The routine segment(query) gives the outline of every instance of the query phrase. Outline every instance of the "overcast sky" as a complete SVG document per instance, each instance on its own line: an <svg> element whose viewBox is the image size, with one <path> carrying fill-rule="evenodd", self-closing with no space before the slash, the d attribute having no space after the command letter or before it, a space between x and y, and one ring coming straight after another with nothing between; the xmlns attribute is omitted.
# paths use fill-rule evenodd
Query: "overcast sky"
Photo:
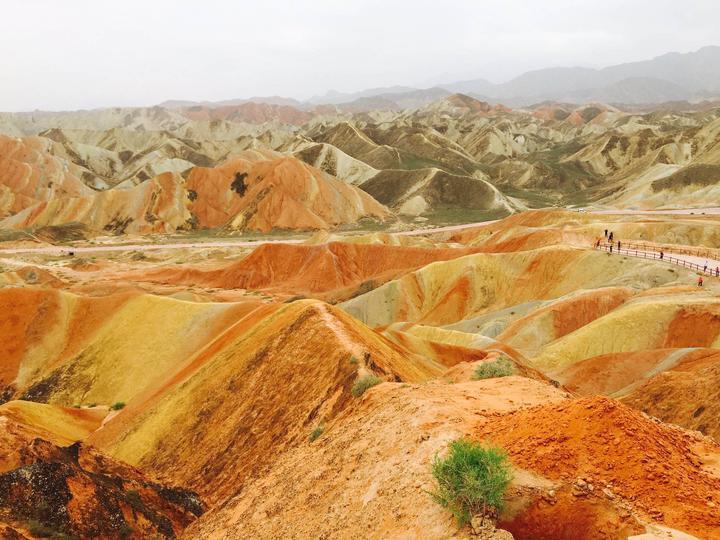
<svg viewBox="0 0 720 540"><path fill-rule="evenodd" d="M714 0L315 0L2 0L0 27L0 110L53 110L119 106L152 105L168 99L217 100L258 95L278 95L305 98L333 89L346 92L387 85L429 86L436 83L475 78L503 82L527 70L555 66L602 66L650 58L670 51L689 52L706 45L720 45L720 1Z"/></svg>

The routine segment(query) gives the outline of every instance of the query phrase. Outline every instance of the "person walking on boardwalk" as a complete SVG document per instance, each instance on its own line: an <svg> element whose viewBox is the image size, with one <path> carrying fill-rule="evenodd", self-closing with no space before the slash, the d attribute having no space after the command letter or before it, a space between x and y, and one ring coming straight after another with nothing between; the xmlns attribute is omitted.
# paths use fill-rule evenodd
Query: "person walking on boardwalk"
<svg viewBox="0 0 720 540"><path fill-rule="evenodd" d="M613 234L612 230L609 234L608 240L612 243L613 241Z"/></svg>
<svg viewBox="0 0 720 540"><path fill-rule="evenodd" d="M608 229L605 229L604 231L604 235L607 240L608 237Z"/></svg>
<svg viewBox="0 0 720 540"><path fill-rule="evenodd" d="M708 263L706 259L704 266L703 271L703 272L707 272Z"/></svg>
<svg viewBox="0 0 720 540"><path fill-rule="evenodd" d="M617 245L618 243L618 253L621 249L621 241L618 240Z"/></svg>
<svg viewBox="0 0 720 540"><path fill-rule="evenodd" d="M664 256L664 253L661 249L660 254L660 260L663 260Z"/></svg>

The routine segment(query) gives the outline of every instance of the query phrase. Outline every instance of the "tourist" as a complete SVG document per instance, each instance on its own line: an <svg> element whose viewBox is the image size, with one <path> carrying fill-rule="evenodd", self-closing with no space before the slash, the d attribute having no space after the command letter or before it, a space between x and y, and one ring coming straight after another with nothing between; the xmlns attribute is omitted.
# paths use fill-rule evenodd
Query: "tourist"
<svg viewBox="0 0 720 540"><path fill-rule="evenodd" d="M608 229L605 229L604 231L604 235L607 240L608 237Z"/></svg>
<svg viewBox="0 0 720 540"><path fill-rule="evenodd" d="M609 234L608 240L611 242L613 242L613 234L612 230Z"/></svg>
<svg viewBox="0 0 720 540"><path fill-rule="evenodd" d="M621 249L621 241L618 240L618 251L622 250Z"/></svg>
<svg viewBox="0 0 720 540"><path fill-rule="evenodd" d="M698 287L702 287L703 285L703 277L699 275L697 283Z"/></svg>
<svg viewBox="0 0 720 540"><path fill-rule="evenodd" d="M716 267L715 273L716 277L720 277L720 266Z"/></svg>
<svg viewBox="0 0 720 540"><path fill-rule="evenodd" d="M706 259L703 270L703 272L707 272L707 270L708 264Z"/></svg>
<svg viewBox="0 0 720 540"><path fill-rule="evenodd" d="M660 260L663 260L664 256L664 253L661 249L660 254Z"/></svg>

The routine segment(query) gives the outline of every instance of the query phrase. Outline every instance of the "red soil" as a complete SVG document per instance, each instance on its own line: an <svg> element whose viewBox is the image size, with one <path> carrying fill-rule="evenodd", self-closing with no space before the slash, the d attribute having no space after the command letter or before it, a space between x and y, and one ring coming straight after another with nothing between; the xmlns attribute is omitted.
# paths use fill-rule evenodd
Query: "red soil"
<svg viewBox="0 0 720 540"><path fill-rule="evenodd" d="M614 400L596 397L518 411L497 419L488 420L476 433L478 439L488 439L504 448L515 465L568 485L580 478L594 486L593 492L576 495L581 499L606 496L602 489L611 490L614 499L624 500L632 506L633 512L650 520L705 538L720 538L720 474L711 468L712 459L720 457L720 446L690 433L652 420Z"/></svg>

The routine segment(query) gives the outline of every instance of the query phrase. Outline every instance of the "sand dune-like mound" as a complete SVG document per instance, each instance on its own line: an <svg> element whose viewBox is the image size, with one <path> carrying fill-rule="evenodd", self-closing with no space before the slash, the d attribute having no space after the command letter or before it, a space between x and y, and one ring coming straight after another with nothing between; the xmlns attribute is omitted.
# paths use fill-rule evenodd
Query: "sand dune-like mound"
<svg viewBox="0 0 720 540"><path fill-rule="evenodd" d="M252 161L240 158L233 160L213 169L195 168L188 177L187 188L191 200L190 209L198 224L207 227L226 227L268 231L274 228L285 229L327 229L341 224L354 223L362 218L387 219L390 215L387 209L361 190L340 181L291 157L260 158L253 156Z"/></svg>
<svg viewBox="0 0 720 540"><path fill-rule="evenodd" d="M385 169L400 169L401 158L398 150L390 146L378 144L356 126L347 122L341 122L332 127L320 126L309 136L316 142L328 144L338 148L346 154L355 158L378 170Z"/></svg>
<svg viewBox="0 0 720 540"><path fill-rule="evenodd" d="M0 218L14 214L41 202L63 197L89 197L94 192L83 183L82 176L86 171L51 154L50 141L38 137L22 138L12 138L0 134Z"/></svg>
<svg viewBox="0 0 720 540"><path fill-rule="evenodd" d="M164 268L144 274L144 279L173 283L194 284L207 287L255 289L269 289L298 294L315 294L336 291L340 295L361 294L403 273L436 261L451 259L465 255L472 251L467 249L406 247L376 244L337 242L313 245L265 244L253 250L251 254L237 262L213 270Z"/></svg>
<svg viewBox="0 0 720 540"><path fill-rule="evenodd" d="M119 402L128 402L140 392L164 380L177 365L213 340L239 317L258 304L212 304L185 302L157 296L122 293L107 296L87 297L52 290L0 288L1 303L9 309L0 316L0 348L4 353L0 374L0 395L8 399L14 397L66 406L96 404L109 406ZM184 339L167 343L168 333L183 335Z"/></svg>
<svg viewBox="0 0 720 540"><path fill-rule="evenodd" d="M355 185L359 185L376 175L378 170L367 164L350 156L338 148L329 144L305 142L300 149L294 150L294 155L299 159L337 178Z"/></svg>
<svg viewBox="0 0 720 540"><path fill-rule="evenodd" d="M136 234L159 233L167 233L184 228L188 229L193 226L192 217L186 206L187 197L182 177L172 173L166 173L130 189L113 189L95 193L86 197L59 197L33 206L0 222L0 228L25 229L23 228L54 226L80 223L92 231L117 234L130 233Z"/></svg>
<svg viewBox="0 0 720 540"><path fill-rule="evenodd" d="M622 260L603 253L565 248L547 248L528 252L491 254L481 253L443 262L435 263L390 282L368 293L343 303L343 308L370 326L383 326L399 321L417 322L439 325L449 324L488 312L531 301L558 298L579 288L590 289L601 287L642 284L646 287L675 281L680 275L692 283L691 273L681 269L671 272L662 264L634 259Z"/></svg>
<svg viewBox="0 0 720 540"><path fill-rule="evenodd" d="M529 314L514 321L498 335L497 339L521 350L530 357L535 356L546 345L588 324L598 318L605 315L619 306L632 296L632 291L627 288L612 288L608 287L599 290L585 291L565 297L534 310Z"/></svg>
<svg viewBox="0 0 720 540"><path fill-rule="evenodd" d="M126 407L120 414L90 438L90 442L119 458L171 482L192 487L214 503L236 493L244 481L270 464L286 450L306 439L314 429L331 420L353 401L350 389L358 377L366 373L374 373L388 380L423 381L442 373L443 367L430 360L412 356L339 310L317 301L299 301L279 306L266 306L260 313L252 313L229 328L215 341L178 365L175 373L154 389L149 389Z"/></svg>
<svg viewBox="0 0 720 540"><path fill-rule="evenodd" d="M65 429L85 431L92 413L63 410L52 411L52 407L44 405L46 416L27 415L27 404L15 402L0 407L0 517L7 530L14 530L17 538L55 537L59 536L120 538L128 536L174 538L204 510L204 506L194 493L152 482L135 469L78 443L68 444L57 440L66 438ZM47 437L48 429L63 432L59 437ZM36 427L33 421L40 421L42 427Z"/></svg>
<svg viewBox="0 0 720 540"><path fill-rule="evenodd" d="M547 371L560 371L583 359L605 354L668 348L699 347L720 347L720 305L716 298L699 294L655 295L635 299L548 345L533 361L536 366Z"/></svg>

